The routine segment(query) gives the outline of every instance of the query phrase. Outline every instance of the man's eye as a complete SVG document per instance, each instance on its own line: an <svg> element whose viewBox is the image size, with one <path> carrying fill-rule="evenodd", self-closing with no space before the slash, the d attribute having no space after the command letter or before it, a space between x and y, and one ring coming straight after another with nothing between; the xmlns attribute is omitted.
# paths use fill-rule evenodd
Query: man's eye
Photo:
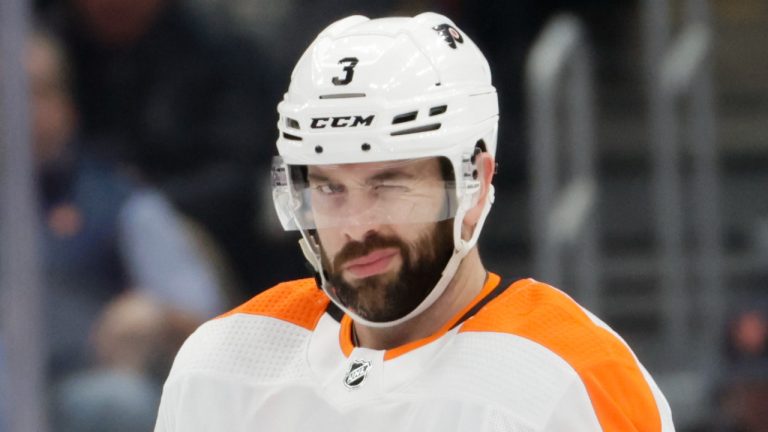
<svg viewBox="0 0 768 432"><path fill-rule="evenodd" d="M332 195L342 193L344 190L344 186L337 184L322 184L316 186L315 189L321 193L327 195Z"/></svg>

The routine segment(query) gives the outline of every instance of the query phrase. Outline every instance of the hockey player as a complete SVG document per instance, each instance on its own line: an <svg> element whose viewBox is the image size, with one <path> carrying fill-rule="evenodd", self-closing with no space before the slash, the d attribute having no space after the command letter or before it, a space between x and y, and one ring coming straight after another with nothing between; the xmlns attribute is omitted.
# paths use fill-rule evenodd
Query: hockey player
<svg viewBox="0 0 768 432"><path fill-rule="evenodd" d="M487 61L474 43L444 16L428 12L412 18L370 19L356 15L336 22L322 32L299 60L279 111L278 157L274 160L272 177L275 206L285 228L301 232L301 246L317 277L280 284L198 329L181 348L165 387L155 432L237 431L673 431L668 402L626 344L611 329L559 290L531 279L509 281L485 269L475 245L493 200L498 107Z"/></svg>

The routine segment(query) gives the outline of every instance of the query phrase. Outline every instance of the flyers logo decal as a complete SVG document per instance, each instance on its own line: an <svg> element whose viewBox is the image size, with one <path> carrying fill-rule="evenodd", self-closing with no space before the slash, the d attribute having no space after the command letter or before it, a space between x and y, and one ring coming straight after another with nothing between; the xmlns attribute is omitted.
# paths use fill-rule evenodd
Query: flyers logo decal
<svg viewBox="0 0 768 432"><path fill-rule="evenodd" d="M456 42L463 44L464 41L462 35L452 26L448 24L442 24L431 28L440 34L448 45L453 49L457 48Z"/></svg>

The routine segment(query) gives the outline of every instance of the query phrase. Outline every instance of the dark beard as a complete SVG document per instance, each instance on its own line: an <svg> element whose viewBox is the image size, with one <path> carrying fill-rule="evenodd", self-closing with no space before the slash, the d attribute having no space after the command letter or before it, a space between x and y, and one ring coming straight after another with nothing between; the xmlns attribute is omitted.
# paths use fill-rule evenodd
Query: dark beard
<svg viewBox="0 0 768 432"><path fill-rule="evenodd" d="M330 289L339 302L365 319L374 322L388 322L404 317L413 310L428 296L439 280L453 252L453 219L437 222L434 228L411 244L407 243L396 237L385 237L374 233L366 237L363 242L350 242L334 257L333 266L329 265L328 257L322 252L323 266ZM401 270L395 275L385 274L371 276L351 284L342 278L340 268L346 262L383 248L396 248L401 252L402 262Z"/></svg>

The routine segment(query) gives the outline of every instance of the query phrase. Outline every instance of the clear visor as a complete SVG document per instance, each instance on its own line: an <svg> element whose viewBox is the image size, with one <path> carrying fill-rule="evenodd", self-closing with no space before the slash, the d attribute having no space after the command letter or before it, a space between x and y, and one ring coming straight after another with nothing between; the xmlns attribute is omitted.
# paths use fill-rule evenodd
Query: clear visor
<svg viewBox="0 0 768 432"><path fill-rule="evenodd" d="M360 225L427 223L442 221L454 217L457 211L455 181L452 165L447 158L438 157L386 162L328 165L285 165L280 157L276 157L273 166L272 176L273 196L283 226L288 230L337 228Z"/></svg>

